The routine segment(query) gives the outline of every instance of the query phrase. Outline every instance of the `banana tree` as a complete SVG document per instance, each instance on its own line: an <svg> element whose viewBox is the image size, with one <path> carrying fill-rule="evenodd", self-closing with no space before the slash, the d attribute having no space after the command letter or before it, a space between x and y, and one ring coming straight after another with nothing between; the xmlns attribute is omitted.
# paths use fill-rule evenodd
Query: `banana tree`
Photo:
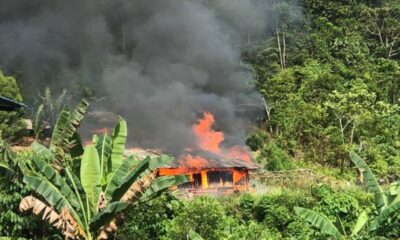
<svg viewBox="0 0 400 240"><path fill-rule="evenodd" d="M392 183L388 192L383 191L372 171L367 164L359 155L354 152L350 152L350 158L357 168L361 169L363 173L364 177L366 181L366 186L368 191L374 194L374 200L375 206L378 211L378 215L370 222L370 226L369 230L377 235L380 235L379 229L383 225L390 220L393 215L400 210L400 191L399 182Z"/></svg>
<svg viewBox="0 0 400 240"><path fill-rule="evenodd" d="M323 233L328 235L338 240L355 238L363 227L365 226L368 221L368 215L366 211L362 212L359 216L352 230L351 234L348 235L339 221L338 227L330 220L325 216L314 211L307 209L299 207L294 208L296 214L304 220L308 222L313 226L319 229Z"/></svg>
<svg viewBox="0 0 400 240"><path fill-rule="evenodd" d="M141 160L134 156L124 158L123 154L126 137L126 123L121 117L111 137L105 135L100 138L94 137L94 143L86 147L79 163L79 171L77 175L73 165L63 164L63 172L59 172L55 166L38 158L34 158L28 167L30 171L24 176L24 182L30 186L41 198L37 198L33 196L28 196L21 201L20 210L25 211L32 210L34 214L42 215L45 220L61 231L66 238L73 239L108 239L113 232L117 229L118 217L128 206L151 198L174 185L178 185L188 180L186 176L177 176L157 177L157 168L174 161L172 157L165 155L153 157L147 157Z"/></svg>
<svg viewBox="0 0 400 240"><path fill-rule="evenodd" d="M31 210L37 215L42 215L43 219L47 221L61 232L68 239L108 239L110 234L117 230L118 215L130 205L152 198L170 187L187 181L186 176L157 177L156 169L169 163L174 159L170 156L164 155L139 159L134 156L125 158L124 154L127 135L126 121L120 118L111 136L105 135L100 137L94 136L92 144L84 149L76 131L80 124L88 108L88 104L84 99L72 113L67 107L63 108L55 125L49 148L37 142L32 144L32 149L36 154L32 161L18 163L24 175L23 181L34 190L39 197L29 196L23 199L20 204L20 210L25 212Z"/></svg>

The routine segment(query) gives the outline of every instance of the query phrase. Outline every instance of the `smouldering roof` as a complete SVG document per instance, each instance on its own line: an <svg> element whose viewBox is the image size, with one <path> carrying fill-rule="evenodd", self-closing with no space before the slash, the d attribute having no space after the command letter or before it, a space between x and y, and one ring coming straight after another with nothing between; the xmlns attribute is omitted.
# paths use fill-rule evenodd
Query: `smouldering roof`
<svg viewBox="0 0 400 240"><path fill-rule="evenodd" d="M192 168L198 170L201 169L212 169L221 168L219 169L228 168L239 168L251 170L255 170L261 168L257 164L252 161L247 161L240 159L233 159L224 157L207 151L200 150L196 150L182 155L184 156L188 154L194 157L200 157L206 161L205 164L201 164L200 163L201 167L198 166ZM125 156L136 155L141 159L147 156L155 156L160 155L162 151L158 149L146 149L132 148L125 151ZM185 162L184 158L176 158L172 163L163 167L164 168L174 169L183 167L189 169L193 167L186 162Z"/></svg>
<svg viewBox="0 0 400 240"><path fill-rule="evenodd" d="M210 152L199 150L191 151L189 154L193 156L199 156L205 160L207 164L202 164L201 169L205 169L226 168L242 168L251 170L255 170L260 168L258 165L251 161L247 161L240 159L235 159L227 158ZM163 168L179 168L181 167L190 168L184 159L176 159L173 163Z"/></svg>

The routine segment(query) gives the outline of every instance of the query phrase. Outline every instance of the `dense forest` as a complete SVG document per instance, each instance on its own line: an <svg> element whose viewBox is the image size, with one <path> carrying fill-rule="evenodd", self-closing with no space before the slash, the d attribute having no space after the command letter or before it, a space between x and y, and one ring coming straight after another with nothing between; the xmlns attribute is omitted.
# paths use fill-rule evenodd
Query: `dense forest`
<svg viewBox="0 0 400 240"><path fill-rule="evenodd" d="M282 12L275 34L258 45L245 52L244 56L254 69L257 87L264 97L267 116L264 126L248 139L248 146L261 151L261 159L275 152L277 156L288 156L285 160L294 164L278 165L278 168L292 168L295 163L304 162L308 165L318 164L340 168L342 173L351 167L347 152L353 150L360 152L376 172L383 177L398 176L399 166L399 128L398 87L400 47L399 30L398 1L304 1L298 8L276 5L277 10ZM304 16L300 19L293 15L300 10Z"/></svg>
<svg viewBox="0 0 400 240"><path fill-rule="evenodd" d="M11 4L0 0L0 30L5 32L0 41L0 96L28 105L28 109L0 113L0 239L76 239L230 239L400 239L400 62L400 0L253 0L255 9L239 11L234 6L218 0L208 0L193 5L170 5L158 2L154 5L102 1L94 8L84 3L76 14L77 18L60 25L49 23L49 18L59 22L62 15L48 14L49 10L75 12L73 4L59 5L43 0L36 3L21 2ZM270 173L285 177L273 182L258 181L257 174L250 181L252 189L245 193L236 192L232 195L188 197L168 189L189 180L180 175L155 178L155 170L172 162L171 156L147 157L140 163L130 156L122 163L126 142L152 148L159 147L176 154L194 140L184 134L205 107L215 114L218 130L224 131L228 142L247 145L262 174ZM92 126L92 122L85 124L84 118L105 118L105 111L111 109L125 118L112 118L118 122L109 135L93 136L90 146L82 146L78 131L80 123L85 127ZM27 127L26 118L32 119L32 131L35 141L28 151L14 151L13 147L21 143ZM164 21L159 19L143 25L141 17L131 18L130 14L147 16L161 11L160 18L176 14L177 20ZM33 22L51 26L43 29L23 26L38 12L42 14ZM293 175L299 170L313 173L311 180ZM44 136L43 127L55 126L51 138ZM33 49L23 39L30 32L33 36ZM213 25L219 23L230 31L221 31ZM188 13L194 22L182 23ZM128 129L136 137L127 138ZM215 40L206 43L204 35ZM186 37L168 38L181 33ZM50 42L34 45L43 39ZM158 87L163 80L169 84ZM211 25L201 26L195 21ZM133 80L136 86L127 85ZM40 39L38 33L47 35Z"/></svg>

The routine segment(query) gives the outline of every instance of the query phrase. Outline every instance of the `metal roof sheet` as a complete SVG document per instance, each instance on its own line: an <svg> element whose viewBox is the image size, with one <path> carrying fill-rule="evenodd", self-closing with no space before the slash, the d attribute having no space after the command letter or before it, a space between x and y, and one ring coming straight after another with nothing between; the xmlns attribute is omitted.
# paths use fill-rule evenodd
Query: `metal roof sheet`
<svg viewBox="0 0 400 240"><path fill-rule="evenodd" d="M25 104L17 102L17 101L1 96L0 97L0 110L7 111L12 111L19 108L27 108L27 106Z"/></svg>

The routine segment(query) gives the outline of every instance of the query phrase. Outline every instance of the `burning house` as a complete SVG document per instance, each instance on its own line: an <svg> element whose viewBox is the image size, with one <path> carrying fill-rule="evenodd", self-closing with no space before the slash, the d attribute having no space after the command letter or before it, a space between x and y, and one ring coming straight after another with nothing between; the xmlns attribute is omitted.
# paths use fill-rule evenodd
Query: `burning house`
<svg viewBox="0 0 400 240"><path fill-rule="evenodd" d="M227 194L239 191L244 191L249 190L249 172L259 169L259 166L253 162L251 156L246 148L241 146L225 147L220 147L224 139L224 134L212 129L214 122L214 116L210 113L204 113L203 118L198 121L199 122L191 127L197 141L197 145L192 149L188 149L173 162L171 164L158 169L158 176L167 176L184 174L188 176L190 180L188 183L179 186L178 188L186 192L199 193L216 193ZM146 150L139 148L131 148L126 151L125 155L130 155L134 154L140 158L157 155L161 153L160 149Z"/></svg>
<svg viewBox="0 0 400 240"><path fill-rule="evenodd" d="M197 145L196 149L188 149L186 153L181 155L177 160L168 166L159 169L159 175L162 176L184 174L189 176L190 182L180 186L181 189L192 192L232 193L236 191L245 191L249 189L249 172L259 168L252 160L251 156L245 148L237 146L226 148L220 146L224 138L224 134L213 130L214 118L211 113L204 113L204 117L196 124L192 128L197 140Z"/></svg>
<svg viewBox="0 0 400 240"><path fill-rule="evenodd" d="M225 158L227 157L204 151L197 151L186 155L182 158L177 160L170 165L163 168L159 169L159 175L162 176L184 174L189 176L190 180L191 181L178 187L178 188L191 192L207 192L228 193L232 193L236 191L245 191L249 189L249 171L258 169L257 165L250 161L245 161L241 159Z"/></svg>

